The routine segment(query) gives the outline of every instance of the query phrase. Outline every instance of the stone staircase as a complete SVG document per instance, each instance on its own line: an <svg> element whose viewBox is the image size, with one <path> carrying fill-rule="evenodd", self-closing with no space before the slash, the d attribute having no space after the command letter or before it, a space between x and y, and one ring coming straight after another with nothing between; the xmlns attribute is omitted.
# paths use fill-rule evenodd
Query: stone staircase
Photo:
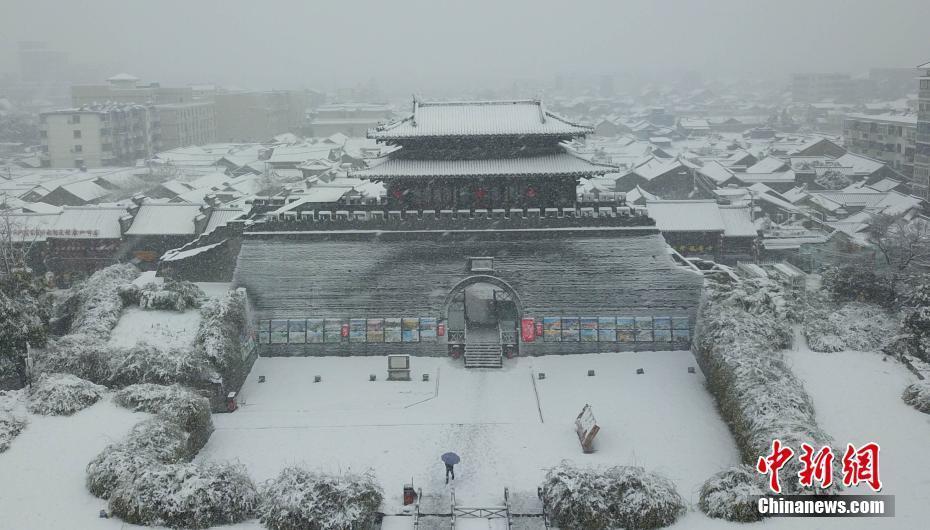
<svg viewBox="0 0 930 530"><path fill-rule="evenodd" d="M502 346L498 343L482 343L467 343L465 346L464 358L466 368L502 368Z"/></svg>

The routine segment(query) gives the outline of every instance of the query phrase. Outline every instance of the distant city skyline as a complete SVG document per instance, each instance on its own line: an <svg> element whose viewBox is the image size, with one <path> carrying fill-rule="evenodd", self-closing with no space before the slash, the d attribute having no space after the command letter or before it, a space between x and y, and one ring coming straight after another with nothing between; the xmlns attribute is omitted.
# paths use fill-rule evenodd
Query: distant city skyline
<svg viewBox="0 0 930 530"><path fill-rule="evenodd" d="M614 74L620 83L631 76L648 77L690 71L713 75L785 80L791 72L819 71L864 74L872 67L913 67L930 59L924 22L930 17L930 3L914 0L871 2L781 0L777 1L584 1L571 4L545 1L379 2L356 0L328 3L284 1L257 2L164 0L154 3L97 0L81 3L46 0L7 0L0 26L0 73L18 75L17 42L26 40L47 41L50 47L67 53L69 61L85 73L124 70L145 80L171 84L215 83L259 89L308 87L326 91L374 80L388 93L473 88L503 88L521 80L550 81L558 75L570 78Z"/></svg>

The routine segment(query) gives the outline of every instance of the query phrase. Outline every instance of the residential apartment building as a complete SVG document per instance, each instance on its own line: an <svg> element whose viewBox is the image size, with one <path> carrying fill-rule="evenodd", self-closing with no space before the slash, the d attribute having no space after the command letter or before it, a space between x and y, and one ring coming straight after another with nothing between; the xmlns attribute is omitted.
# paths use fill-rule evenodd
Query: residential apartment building
<svg viewBox="0 0 930 530"><path fill-rule="evenodd" d="M909 177L914 175L915 143L917 132L917 115L906 115L880 114L875 115L857 114L849 114L845 117L843 132L844 146L851 152L871 157L883 161L899 172Z"/></svg>
<svg viewBox="0 0 930 530"><path fill-rule="evenodd" d="M216 125L215 106L212 101L194 101L186 103L166 104L152 106L155 113L155 139L159 150L166 150L182 147L212 143L216 141Z"/></svg>
<svg viewBox="0 0 930 530"><path fill-rule="evenodd" d="M267 92L242 92L216 93L213 97L216 107L216 139L221 142L257 142L268 141L277 134L300 131L306 124L307 94L301 91L271 91Z"/></svg>
<svg viewBox="0 0 930 530"><path fill-rule="evenodd" d="M163 87L158 83L142 84L137 77L125 73L121 73L107 79L107 84L101 85L75 85L71 87L72 103L75 107L90 105L111 103L122 104L145 104L149 105L187 103L194 100L192 87Z"/></svg>
<svg viewBox="0 0 930 530"><path fill-rule="evenodd" d="M309 128L310 135L316 137L327 137L333 134L341 133L351 137L362 137L366 136L368 129L376 127L380 123L390 120L393 116L393 110L388 105L360 103L340 103L321 106L313 112Z"/></svg>
<svg viewBox="0 0 930 530"><path fill-rule="evenodd" d="M791 85L792 97L795 102L810 103L831 100L840 102L850 100L855 92L855 84L849 74L835 73L796 73L791 76Z"/></svg>
<svg viewBox="0 0 930 530"><path fill-rule="evenodd" d="M918 66L919 76L918 107L916 141L916 149L914 161L913 190L914 194L924 198L930 198L930 156L930 62Z"/></svg>
<svg viewBox="0 0 930 530"><path fill-rule="evenodd" d="M141 105L122 105L108 104L52 111L40 114L40 133L42 140L42 163L44 167L67 168L71 167L86 168L119 165L134 165L136 160L150 156L157 148L152 107Z"/></svg>
<svg viewBox="0 0 930 530"><path fill-rule="evenodd" d="M72 85L72 102L75 107L79 107L108 104L125 105L137 104L149 106L152 112L153 137L157 150L164 150L214 142L216 137L215 105L211 99L196 97L193 87L163 87L156 83L142 84L137 77L124 73L107 78L107 85Z"/></svg>

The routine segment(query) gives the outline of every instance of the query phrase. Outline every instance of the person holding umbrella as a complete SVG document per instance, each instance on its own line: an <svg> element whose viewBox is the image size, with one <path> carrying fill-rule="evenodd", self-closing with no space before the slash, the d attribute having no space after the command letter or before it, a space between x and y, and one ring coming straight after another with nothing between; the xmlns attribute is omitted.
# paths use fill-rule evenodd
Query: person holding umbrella
<svg viewBox="0 0 930 530"><path fill-rule="evenodd" d="M454 465L460 462L460 457L456 453L452 452L447 452L442 455L441 458L445 465L446 471L446 484L448 484L450 476L453 481L455 480Z"/></svg>

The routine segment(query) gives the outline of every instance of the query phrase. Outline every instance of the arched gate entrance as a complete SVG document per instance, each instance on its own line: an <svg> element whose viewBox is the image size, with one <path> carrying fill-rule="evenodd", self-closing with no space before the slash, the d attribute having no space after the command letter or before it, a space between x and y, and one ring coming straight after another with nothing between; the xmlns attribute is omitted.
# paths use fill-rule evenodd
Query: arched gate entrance
<svg viewBox="0 0 930 530"><path fill-rule="evenodd" d="M505 354L509 357L518 354L519 348L518 326L523 313L523 305L516 290L502 279L489 275L473 275L462 280L452 288L446 297L443 306L443 316L447 325L450 354L456 356L465 353L466 366L497 367L501 366L501 355Z"/></svg>

